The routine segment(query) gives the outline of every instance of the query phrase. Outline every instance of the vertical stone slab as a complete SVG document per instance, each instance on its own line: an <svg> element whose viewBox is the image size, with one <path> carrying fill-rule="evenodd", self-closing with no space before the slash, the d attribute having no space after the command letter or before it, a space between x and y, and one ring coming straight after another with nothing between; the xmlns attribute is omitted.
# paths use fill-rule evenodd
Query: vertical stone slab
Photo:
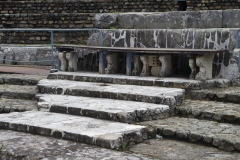
<svg viewBox="0 0 240 160"><path fill-rule="evenodd" d="M195 79L196 73L196 61L195 57L190 57L189 60L189 66L191 69L191 73L189 77L189 79Z"/></svg>
<svg viewBox="0 0 240 160"><path fill-rule="evenodd" d="M58 53L58 57L61 62L61 65L60 70L62 71L66 71L67 67L67 62L66 55L66 51L62 52L60 52Z"/></svg>
<svg viewBox="0 0 240 160"><path fill-rule="evenodd" d="M99 54L99 74L105 74L106 60L106 51L100 51Z"/></svg>
<svg viewBox="0 0 240 160"><path fill-rule="evenodd" d="M132 53L131 52L127 52L127 56L126 59L127 57L126 62L126 75L130 76L131 75L132 67Z"/></svg>
<svg viewBox="0 0 240 160"><path fill-rule="evenodd" d="M167 77L172 75L172 68L171 55L161 55L160 54L159 59L162 64L162 65L160 73L160 77Z"/></svg>
<svg viewBox="0 0 240 160"><path fill-rule="evenodd" d="M134 69L132 71L132 75L137 76L139 76L141 72L143 66L140 58L140 55L133 55L133 59Z"/></svg>
<svg viewBox="0 0 240 160"><path fill-rule="evenodd" d="M199 55L196 57L196 64L200 69L195 78L195 79L200 80L207 80L212 79L212 74L213 64L212 64L213 62L214 54L210 53L209 54Z"/></svg>
<svg viewBox="0 0 240 160"><path fill-rule="evenodd" d="M114 54L107 54L106 56L107 64L107 68L105 68L105 74L113 74L118 72L118 57L117 53L112 53Z"/></svg>
<svg viewBox="0 0 240 160"><path fill-rule="evenodd" d="M150 76L150 68L148 62L148 55L141 55L140 58L143 64L142 72L141 72L140 76L144 77L149 76Z"/></svg>
<svg viewBox="0 0 240 160"><path fill-rule="evenodd" d="M76 52L67 52L66 54L66 58L68 61L68 71L72 72L77 71L77 63L78 57Z"/></svg>

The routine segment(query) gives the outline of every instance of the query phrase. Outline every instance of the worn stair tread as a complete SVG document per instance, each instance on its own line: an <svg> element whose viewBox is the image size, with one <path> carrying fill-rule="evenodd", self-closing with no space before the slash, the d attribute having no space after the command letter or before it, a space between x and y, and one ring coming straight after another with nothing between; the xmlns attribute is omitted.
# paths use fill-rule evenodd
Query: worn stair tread
<svg viewBox="0 0 240 160"><path fill-rule="evenodd" d="M29 111L25 112L16 112L8 114L0 114L0 129L7 129L33 133L48 136L70 140L77 141L89 144L96 145L106 148L115 149L119 149L123 145L127 145L130 143L137 143L141 142L145 139L147 139L147 128L143 126L137 125L131 125L124 123L115 122L85 117L54 113L47 112L33 111Z"/></svg>
<svg viewBox="0 0 240 160"><path fill-rule="evenodd" d="M90 72L68 72L58 71L60 72L51 73L48 75L48 79L55 79L70 80L75 81L96 82L106 83L121 84L137 85L150 86L168 87L172 88L193 89L211 88L224 87L228 87L231 85L231 81L227 79L217 78L210 80L206 80L205 82L197 80L191 80L187 78L179 78L181 77L175 78L169 77L164 78L156 77L148 77L130 76L115 74L102 74Z"/></svg>
<svg viewBox="0 0 240 160"><path fill-rule="evenodd" d="M234 86L236 87L220 88L211 89L195 90L190 90L187 92L188 96L190 99L199 100L205 99L210 100L222 101L232 103L240 103L240 87L238 87Z"/></svg>
<svg viewBox="0 0 240 160"><path fill-rule="evenodd" d="M30 111L34 110L36 111L38 110L37 106L37 102L35 101L30 100L16 99L12 99L0 98L0 113L18 112Z"/></svg>
<svg viewBox="0 0 240 160"><path fill-rule="evenodd" d="M33 75L17 74L0 74L0 84L4 84L19 85L37 85L38 81L42 79L44 79L47 77L45 76L37 75Z"/></svg>
<svg viewBox="0 0 240 160"><path fill-rule="evenodd" d="M37 96L39 100L38 107L41 108L49 110L52 112L61 113L66 113L74 115L78 115L96 118L117 121L127 123L132 123L136 122L156 119L160 119L164 118L169 117L169 106L165 105L145 103L143 102L139 102L123 101L110 99L106 99L87 97L82 97L63 95L54 95L42 94Z"/></svg>
<svg viewBox="0 0 240 160"><path fill-rule="evenodd" d="M162 120L158 120L142 122L141 122L137 124L143 125L150 126L157 129L159 134L160 134L165 137L170 138L177 138L183 140L194 142L201 142L208 145L212 145L226 151L234 151L232 150L240 151L240 126L231 124L223 123L219 123L214 121L202 120L191 118L170 117Z"/></svg>
<svg viewBox="0 0 240 160"><path fill-rule="evenodd" d="M45 79L38 82L38 89L41 94L59 94L90 97L102 98L106 98L122 100L140 101L143 102L156 103L165 104L170 106L180 105L184 97L185 91L184 89L170 88L161 87L145 86L126 85L112 84L101 83L83 82L78 82L66 80L51 80Z"/></svg>
<svg viewBox="0 0 240 160"><path fill-rule="evenodd" d="M176 108L176 114L183 117L193 117L197 118L210 120L222 122L235 123L240 124L240 104L229 103L221 102L210 101L196 100L185 100L181 105Z"/></svg>
<svg viewBox="0 0 240 160"><path fill-rule="evenodd" d="M0 86L0 96L5 98L9 98L24 99L34 99L35 97L36 90L36 86L31 86L23 85L25 86L19 85L15 85L3 84L1 85Z"/></svg>

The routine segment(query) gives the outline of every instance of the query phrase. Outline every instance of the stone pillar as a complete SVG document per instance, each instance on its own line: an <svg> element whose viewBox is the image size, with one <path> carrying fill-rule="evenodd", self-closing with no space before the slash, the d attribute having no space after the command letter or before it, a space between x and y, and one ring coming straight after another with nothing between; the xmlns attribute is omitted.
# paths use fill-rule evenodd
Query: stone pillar
<svg viewBox="0 0 240 160"><path fill-rule="evenodd" d="M172 68L171 55L161 55L160 54L159 59L162 65L160 73L160 77L167 77L172 75Z"/></svg>
<svg viewBox="0 0 240 160"><path fill-rule="evenodd" d="M196 61L195 57L190 57L189 60L189 65L191 69L191 73L189 77L189 79L195 79L196 73Z"/></svg>
<svg viewBox="0 0 240 160"><path fill-rule="evenodd" d="M142 72L141 72L140 76L144 77L149 76L150 76L150 68L148 62L148 55L141 55L140 58L143 64Z"/></svg>
<svg viewBox="0 0 240 160"><path fill-rule="evenodd" d="M105 74L113 74L118 72L118 58L117 53L113 54L107 54L106 56L107 64L107 68L105 68Z"/></svg>
<svg viewBox="0 0 240 160"><path fill-rule="evenodd" d="M77 65L78 57L76 52L72 51L73 52L67 52L66 54L66 58L68 61L68 71L72 72L77 71Z"/></svg>
<svg viewBox="0 0 240 160"><path fill-rule="evenodd" d="M200 69L195 78L195 79L200 80L207 80L212 79L212 70L214 54L210 53L207 54L199 55L196 57L196 64Z"/></svg>
<svg viewBox="0 0 240 160"><path fill-rule="evenodd" d="M139 76L141 72L143 66L141 60L140 59L140 55L133 55L133 59L134 69L132 71L132 75L137 76Z"/></svg>
<svg viewBox="0 0 240 160"><path fill-rule="evenodd" d="M61 62L61 66L60 70L62 71L66 71L67 67L67 62L66 55L66 51L62 51L64 52L59 52L58 55L58 57Z"/></svg>

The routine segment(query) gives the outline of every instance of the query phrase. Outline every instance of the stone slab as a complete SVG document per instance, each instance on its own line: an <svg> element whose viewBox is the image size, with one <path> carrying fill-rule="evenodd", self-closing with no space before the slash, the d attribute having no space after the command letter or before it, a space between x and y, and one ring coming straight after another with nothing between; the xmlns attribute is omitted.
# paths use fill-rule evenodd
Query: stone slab
<svg viewBox="0 0 240 160"><path fill-rule="evenodd" d="M94 82L108 83L119 84L140 85L145 86L157 86L162 87L177 88L188 89L192 89L196 90L206 88L223 88L231 86L231 81L227 79L216 78L211 80L206 80L205 82L197 80L191 80L187 78L170 77L170 78L149 77L131 76L122 75L116 74L106 75L108 74L100 74L92 72L56 72L48 75L48 79L54 79L71 80L75 81Z"/></svg>
<svg viewBox="0 0 240 160"><path fill-rule="evenodd" d="M37 106L37 102L35 101L28 100L16 99L10 99L0 98L0 113L18 112L30 111L33 110L37 111L38 110Z"/></svg>
<svg viewBox="0 0 240 160"><path fill-rule="evenodd" d="M103 83L84 82L80 82L65 80L52 80L47 79L39 81L37 86L40 94L60 94L78 96L90 97L101 98L107 98L111 99L126 100L144 102L162 104L169 105L171 111L176 105L180 105L184 97L185 91L184 89L169 88L161 87L146 86L126 85L111 84Z"/></svg>
<svg viewBox="0 0 240 160"><path fill-rule="evenodd" d="M194 90L189 90L187 93L187 97L194 100L208 100L219 101L233 103L240 103L240 87L229 87L227 88L220 88L212 89Z"/></svg>
<svg viewBox="0 0 240 160"><path fill-rule="evenodd" d="M223 12L223 28L239 28L240 26L239 20L240 16L240 10L238 9L227 9L229 10L225 10L221 11Z"/></svg>
<svg viewBox="0 0 240 160"><path fill-rule="evenodd" d="M211 120L221 122L235 123L240 124L240 104L226 103L222 102L208 101L186 100L182 103L182 105L176 108L176 115L182 116L183 117L187 117L191 118L192 117L196 118L203 119Z"/></svg>
<svg viewBox="0 0 240 160"><path fill-rule="evenodd" d="M196 142L200 142L207 145L211 145L219 148L220 149L228 151L240 151L240 126L231 124L214 122L214 121L201 120L190 118L185 118L174 117L170 118L167 118L167 119L151 121L143 122L139 123L139 124L148 126L156 129L158 134L159 134L164 137L171 138L175 138L196 143Z"/></svg>
<svg viewBox="0 0 240 160"><path fill-rule="evenodd" d="M93 98L85 97L81 97L62 95L52 95L44 94L42 95L37 95L39 101L38 103L38 107L44 110L48 109L50 112L70 114L96 118L101 119L117 121L125 123L132 123L136 122L156 119L160 119L164 118L169 117L169 106L165 105L145 103L141 102L133 102L116 100L108 99Z"/></svg>
<svg viewBox="0 0 240 160"><path fill-rule="evenodd" d="M145 139L147 139L147 129L143 126L135 125L131 125L123 123L113 122L109 121L77 116L63 114L44 112L29 111L19 113L16 112L8 114L0 114L0 129L17 130L15 131L28 132L38 134L46 136L52 136L58 138L76 141L99 146L106 148L113 149L120 149L123 145L128 146L128 145L141 142Z"/></svg>
<svg viewBox="0 0 240 160"><path fill-rule="evenodd" d="M76 142L53 138L54 137L46 137L20 132L4 130L0 130L0 159L4 160L7 159L42 159L46 160L61 159L74 159L97 160L108 159L121 160L125 159L142 160L149 160L149 157L139 154L133 154L135 153L130 154L98 147Z"/></svg>
<svg viewBox="0 0 240 160"><path fill-rule="evenodd" d="M15 85L1 84L0 87L0 96L4 98L8 98L23 99L33 99L35 98L36 90L36 86L29 86Z"/></svg>
<svg viewBox="0 0 240 160"><path fill-rule="evenodd" d="M46 77L47 76L36 75L32 75L16 74L0 74L0 84L4 84L21 85L37 85L38 81L42 79L45 79Z"/></svg>

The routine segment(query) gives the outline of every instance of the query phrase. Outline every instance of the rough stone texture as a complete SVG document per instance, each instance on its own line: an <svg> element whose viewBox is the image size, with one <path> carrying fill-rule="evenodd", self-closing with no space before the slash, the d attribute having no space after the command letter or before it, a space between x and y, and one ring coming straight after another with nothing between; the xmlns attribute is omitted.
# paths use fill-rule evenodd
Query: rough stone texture
<svg viewBox="0 0 240 160"><path fill-rule="evenodd" d="M22 47L24 46L18 46L14 45L16 46L8 46L0 47L0 58L4 59L2 60L0 60L0 64L13 64L15 63L19 65L29 65L29 64L45 66L50 66L51 64L51 62L33 62L36 61L44 61L48 60L51 61L51 49L50 47L34 46ZM58 57L56 52L54 52L55 65L57 66L58 64ZM25 61L23 62L18 62L20 61ZM15 61L13 62L10 61Z"/></svg>
<svg viewBox="0 0 240 160"><path fill-rule="evenodd" d="M55 73L52 73L48 75L48 79L54 79L71 80L75 81L96 82L108 83L119 84L139 85L148 86L152 86L167 87L172 88L193 89L197 89L197 90L205 88L223 88L230 87L231 85L231 81L227 79L216 79L208 80L204 82L196 80L191 80L183 78L167 78L149 77L129 76L112 74L114 75L111 75L101 74L90 72L73 72L75 73L67 72L59 72Z"/></svg>
<svg viewBox="0 0 240 160"><path fill-rule="evenodd" d="M40 80L37 86L40 94L60 94L78 96L90 97L101 98L105 98L123 100L127 100L143 102L162 104L169 105L171 111L176 105L180 105L183 99L186 91L182 89L170 88L145 86L124 85L124 86L116 84L97 83L83 82L78 82L66 80L49 80Z"/></svg>
<svg viewBox="0 0 240 160"><path fill-rule="evenodd" d="M58 159L76 159L99 160L105 159L124 160L130 159L139 160L148 160L147 156L144 156L140 154L132 154L115 151L88 145L76 142L63 140L61 139L57 139L50 137L44 137L27 133L17 132L14 131L0 130L0 159L43 159L47 160Z"/></svg>
<svg viewBox="0 0 240 160"><path fill-rule="evenodd" d="M230 87L226 88L220 88L212 89L194 90L189 90L187 93L187 94L190 99L199 100L205 99L206 100L215 100L224 102L235 103L240 103L240 87Z"/></svg>
<svg viewBox="0 0 240 160"><path fill-rule="evenodd" d="M201 145L193 144L180 141L165 139L159 136L158 135L159 139L154 139L148 140L142 143L132 146L129 150L133 153L138 154L147 155L153 159L175 160L179 159L192 160L192 159L199 160L209 160L213 159L224 160L233 160L238 159L240 158L240 154L238 153L229 152L221 151L217 149L212 147L208 147Z"/></svg>
<svg viewBox="0 0 240 160"><path fill-rule="evenodd" d="M150 126L156 129L161 136L172 138L177 138L183 140L194 142L203 142L208 145L212 145L219 148L220 149L228 151L239 150L239 146L240 138L239 139L240 134L239 129L240 131L240 126L233 125L224 123L219 123L212 121L200 120L189 118L181 118L175 117L173 118L169 118L161 120L142 122L139 124Z"/></svg>
<svg viewBox="0 0 240 160"><path fill-rule="evenodd" d="M27 132L38 134L46 136L52 136L58 138L77 141L89 144L96 145L106 148L113 149L120 149L124 145L128 146L128 145L141 142L145 139L147 139L147 130L144 126L134 125L130 125L122 123L113 122L84 117L44 112L29 111L27 112L20 113L0 114L0 129L9 129L18 131Z"/></svg>
<svg viewBox="0 0 240 160"><path fill-rule="evenodd" d="M105 14L96 14L94 18L95 23L95 27L98 28L104 29L108 29L116 25L117 18L117 14L107 13Z"/></svg>
<svg viewBox="0 0 240 160"><path fill-rule="evenodd" d="M236 9L232 9L230 10L224 10L223 13L223 27L232 28L238 28L240 24L238 20L240 17L240 10Z"/></svg>
<svg viewBox="0 0 240 160"><path fill-rule="evenodd" d="M121 13L117 16L118 24L117 28L126 29L146 29L146 23L145 19L146 13L145 14L143 13Z"/></svg>
<svg viewBox="0 0 240 160"><path fill-rule="evenodd" d="M17 112L32 111L33 110L37 111L38 110L37 103L36 101L25 100L19 99L10 99L0 98L0 113L4 113Z"/></svg>
<svg viewBox="0 0 240 160"><path fill-rule="evenodd" d="M4 98L8 98L23 99L34 99L35 97L36 90L36 86L29 86L13 85L4 84L0 85L0 96Z"/></svg>
<svg viewBox="0 0 240 160"><path fill-rule="evenodd" d="M0 74L0 84L4 84L19 85L37 85L38 81L42 79L45 79L46 77L47 76L35 75L31 75L15 74Z"/></svg>
<svg viewBox="0 0 240 160"><path fill-rule="evenodd" d="M203 119L211 120L221 122L235 123L239 124L240 122L240 104L227 103L211 101L201 101L189 100L185 100L182 104L182 105L177 107L176 110L175 114L184 117L192 117L196 118Z"/></svg>
<svg viewBox="0 0 240 160"><path fill-rule="evenodd" d="M234 49L235 45L235 33L237 29L196 29L190 28L192 29L158 29L146 30L142 29L138 30L123 29L115 30L103 30L103 45L109 47L133 47L138 48L142 47L151 48L178 48L201 49L228 49L231 53ZM227 53L216 54L213 61L213 77L226 78L235 81L239 78L239 72L237 66L238 62L234 61L230 61L232 58L230 53L226 52ZM99 38L97 33L92 34L88 41L88 45L98 45ZM185 66L179 66L182 68Z"/></svg>
<svg viewBox="0 0 240 160"><path fill-rule="evenodd" d="M115 100L95 98L81 97L70 96L62 95L50 95L47 94L43 95L37 95L39 101L37 106L45 111L48 107L48 111L52 112L70 114L75 115L79 115L83 116L109 120L122 122L127 123L132 123L142 121L165 118L169 116L169 107L165 105L153 104L138 102L134 102Z"/></svg>

